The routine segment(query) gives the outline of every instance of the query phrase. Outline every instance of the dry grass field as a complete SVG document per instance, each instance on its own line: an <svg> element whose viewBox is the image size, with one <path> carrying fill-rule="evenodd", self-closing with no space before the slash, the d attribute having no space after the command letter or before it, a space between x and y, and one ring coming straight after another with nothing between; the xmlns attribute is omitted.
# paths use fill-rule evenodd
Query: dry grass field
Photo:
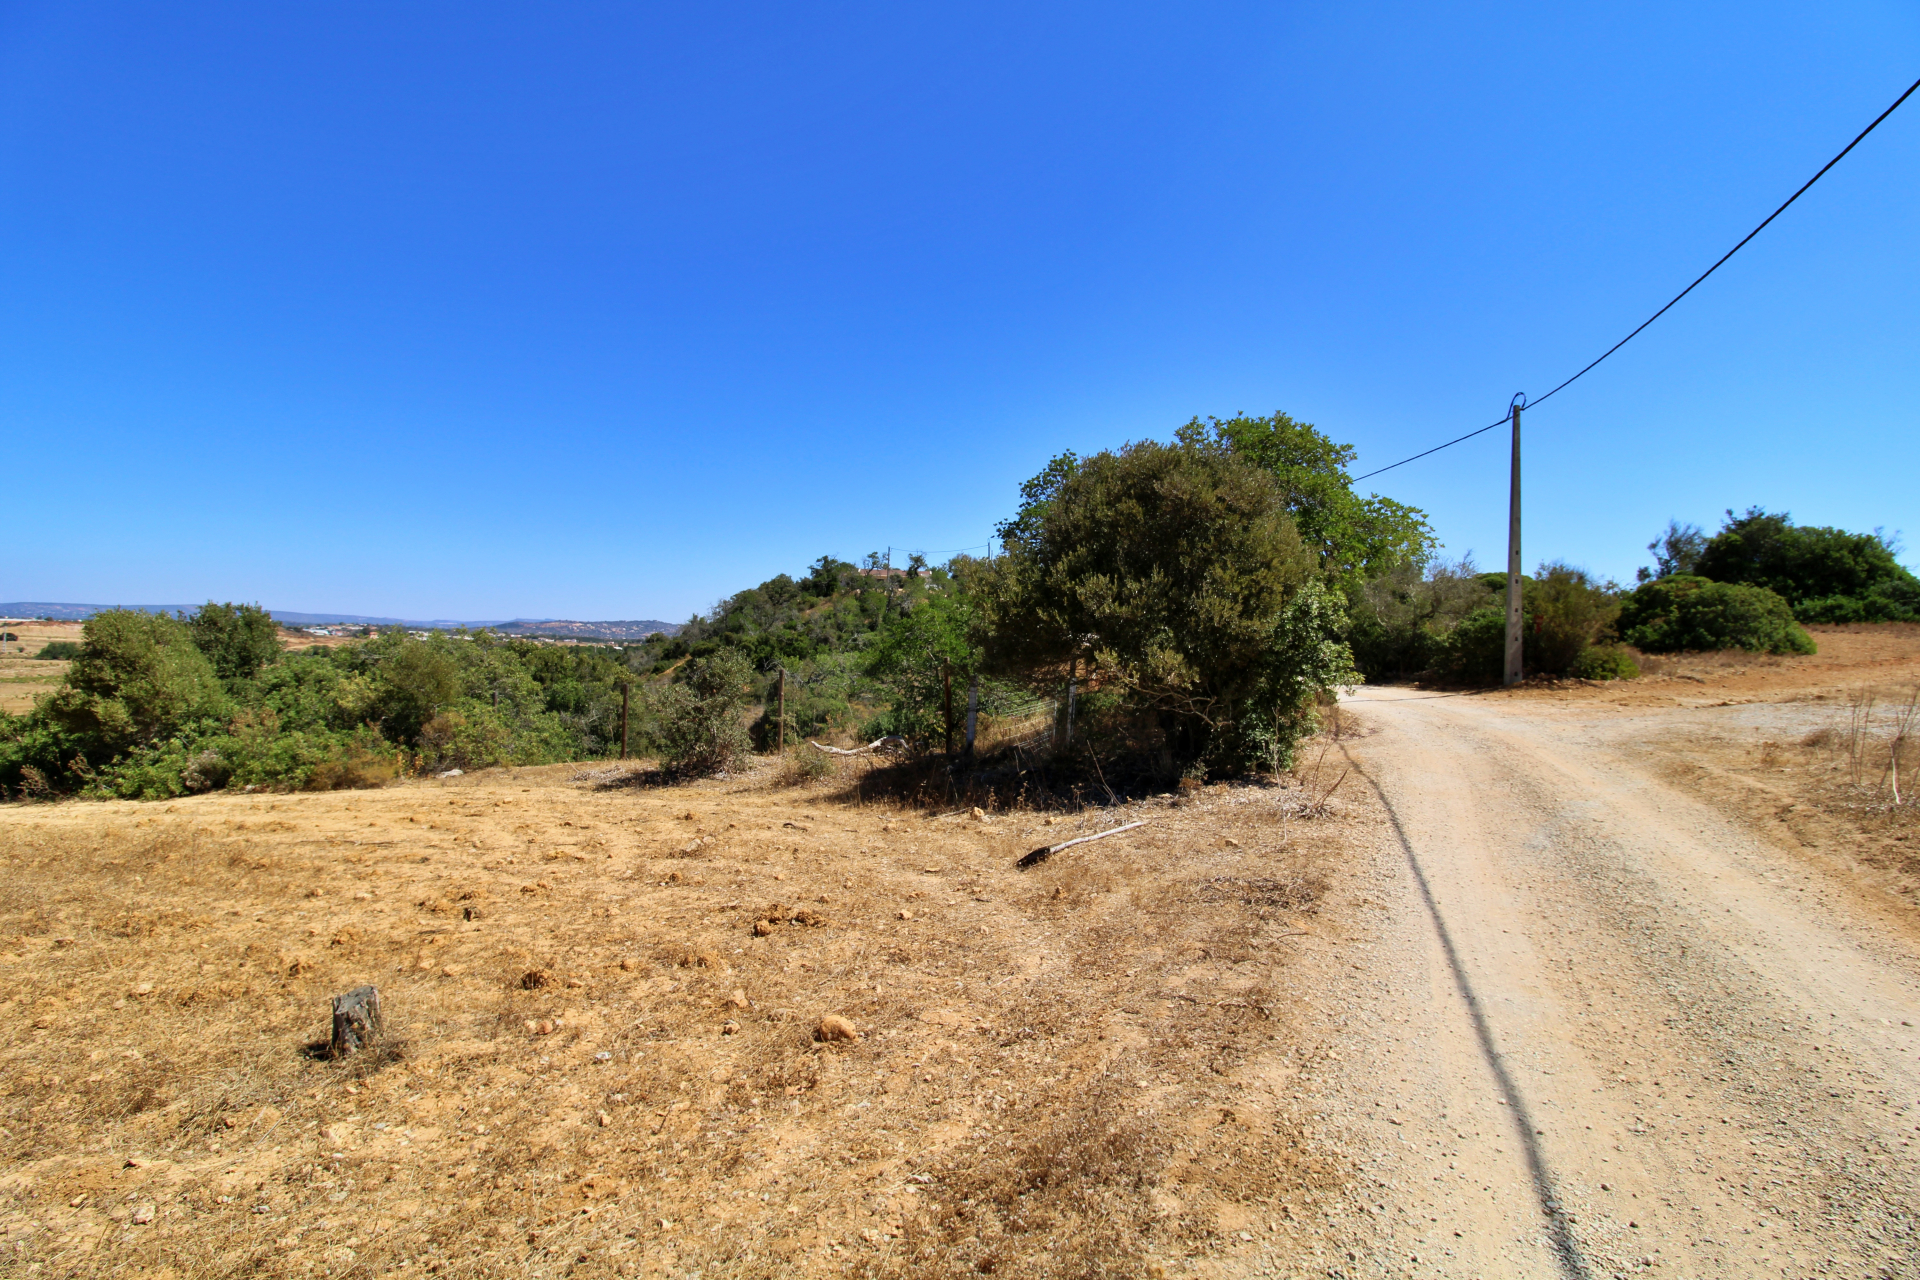
<svg viewBox="0 0 1920 1280"><path fill-rule="evenodd" d="M0 621L0 631L16 636L17 640L0 644L0 711L18 715L30 710L35 700L57 687L69 664L64 661L39 660L31 657L50 641L60 640L78 642L81 638L81 624L76 622Z"/></svg>
<svg viewBox="0 0 1920 1280"><path fill-rule="evenodd" d="M774 775L660 788L624 767L502 770L362 792L0 807L0 1272L15 1275L681 1275L1203 1275L1232 1257L1279 1257L1337 1171L1300 1138L1288 1089L1318 1053L1297 1038L1299 944L1340 929L1327 889L1364 810L1312 803L1335 776L1203 791L1105 812L936 815L853 800L845 776L794 788ZM322 1059L330 995L377 983L389 1014L390 1048L337 1063ZM1139 818L1147 827L1015 870L1031 848ZM857 1040L834 1039L827 1016L850 1022Z"/></svg>

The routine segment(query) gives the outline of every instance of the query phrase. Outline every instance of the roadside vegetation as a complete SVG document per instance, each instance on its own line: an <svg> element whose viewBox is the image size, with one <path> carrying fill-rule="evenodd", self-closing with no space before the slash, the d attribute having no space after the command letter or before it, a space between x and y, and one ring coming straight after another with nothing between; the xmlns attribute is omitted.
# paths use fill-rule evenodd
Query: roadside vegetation
<svg viewBox="0 0 1920 1280"><path fill-rule="evenodd" d="M1497 684L1503 667L1506 577L1440 558L1423 512L1351 487L1352 448L1279 413L1188 421L1169 442L1141 441L1088 457L1062 453L1023 486L1017 513L999 527L1002 554L932 566L917 554L896 568L874 552L861 566L829 556L726 598L678 630L637 644L553 645L491 634L382 632L352 645L285 651L274 620L257 606L210 603L189 617L109 610L86 623L81 643L41 654L70 660L61 685L24 715L0 715L0 795L155 798L227 788L324 789L371 786L408 774L606 758L626 744L676 778L724 773L814 739L851 745L889 739L913 762L938 758L950 797L958 769L975 785L1115 798L1193 780L1286 770L1335 690L1368 679L1418 678L1465 686ZM1920 619L1920 586L1884 536L1803 526L1755 507L1713 534L1671 522L1631 591L1556 561L1523 578L1524 663L1529 674L1617 680L1639 674L1638 655L1694 650L1812 653L1803 623ZM967 752L967 707L1005 731ZM810 756L795 781L829 772Z"/></svg>
<svg viewBox="0 0 1920 1280"><path fill-rule="evenodd" d="M1740 516L1730 511L1717 535L1674 521L1649 547L1655 566L1641 569L1634 589L1596 579L1568 563L1545 563L1522 581L1525 668L1529 674L1611 679L1638 675L1637 655L1730 650L1782 655L1815 652L1804 623L1895 622L1920 620L1920 580L1896 561L1896 545L1886 536L1794 524L1789 516L1753 508ZM1409 561L1363 582L1355 595L1351 639L1357 664L1370 679L1424 677L1465 685L1495 684L1503 668L1506 578L1502 573L1482 573L1469 561Z"/></svg>

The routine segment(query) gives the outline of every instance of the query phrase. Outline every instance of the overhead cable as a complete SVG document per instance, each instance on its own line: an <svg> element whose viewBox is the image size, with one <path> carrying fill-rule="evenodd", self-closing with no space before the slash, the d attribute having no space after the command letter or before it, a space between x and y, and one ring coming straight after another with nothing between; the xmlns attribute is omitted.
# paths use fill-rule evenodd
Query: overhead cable
<svg viewBox="0 0 1920 1280"><path fill-rule="evenodd" d="M1920 88L1920 79L1916 81L1798 189L1751 231L1661 308L1586 366L1535 400L1522 402L1525 408L1537 406L1593 369L1662 316L1748 243L1818 181L1869 134ZM1356 482L1398 467L1483 433L1508 421L1504 415L1500 420L1450 441L1355 478Z"/></svg>

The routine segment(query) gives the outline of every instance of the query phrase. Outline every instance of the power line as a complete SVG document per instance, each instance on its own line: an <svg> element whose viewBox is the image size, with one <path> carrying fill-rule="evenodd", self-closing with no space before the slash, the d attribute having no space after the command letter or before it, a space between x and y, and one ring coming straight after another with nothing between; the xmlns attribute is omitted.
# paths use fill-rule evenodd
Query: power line
<svg viewBox="0 0 1920 1280"><path fill-rule="evenodd" d="M1735 245L1656 312L1590 363L1537 399L1523 404L1529 408L1537 406L1593 369L1658 319L1724 264L1816 183L1869 134L1920 88L1920 79L1916 81L1786 200ZM1355 482L1377 475L1474 437L1508 421L1504 415L1500 420L1448 442L1355 478Z"/></svg>
<svg viewBox="0 0 1920 1280"><path fill-rule="evenodd" d="M1503 415L1501 419L1442 444L1370 472L1354 478L1354 483L1396 468L1467 440L1508 422L1509 418Z"/></svg>

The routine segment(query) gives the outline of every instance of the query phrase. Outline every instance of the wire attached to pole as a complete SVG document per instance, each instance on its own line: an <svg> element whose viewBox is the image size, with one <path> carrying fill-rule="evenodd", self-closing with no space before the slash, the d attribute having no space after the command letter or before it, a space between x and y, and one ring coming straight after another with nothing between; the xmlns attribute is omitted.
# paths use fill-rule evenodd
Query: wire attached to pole
<svg viewBox="0 0 1920 1280"><path fill-rule="evenodd" d="M1749 233L1656 312L1590 363L1534 401L1519 400L1523 408L1537 406L1582 377L1647 328L1708 278L1798 199L1920 88L1920 80L1915 80L1907 89L1818 171ZM1504 414L1501 419L1457 438L1355 478L1355 483L1453 446L1505 424L1510 418Z"/></svg>

